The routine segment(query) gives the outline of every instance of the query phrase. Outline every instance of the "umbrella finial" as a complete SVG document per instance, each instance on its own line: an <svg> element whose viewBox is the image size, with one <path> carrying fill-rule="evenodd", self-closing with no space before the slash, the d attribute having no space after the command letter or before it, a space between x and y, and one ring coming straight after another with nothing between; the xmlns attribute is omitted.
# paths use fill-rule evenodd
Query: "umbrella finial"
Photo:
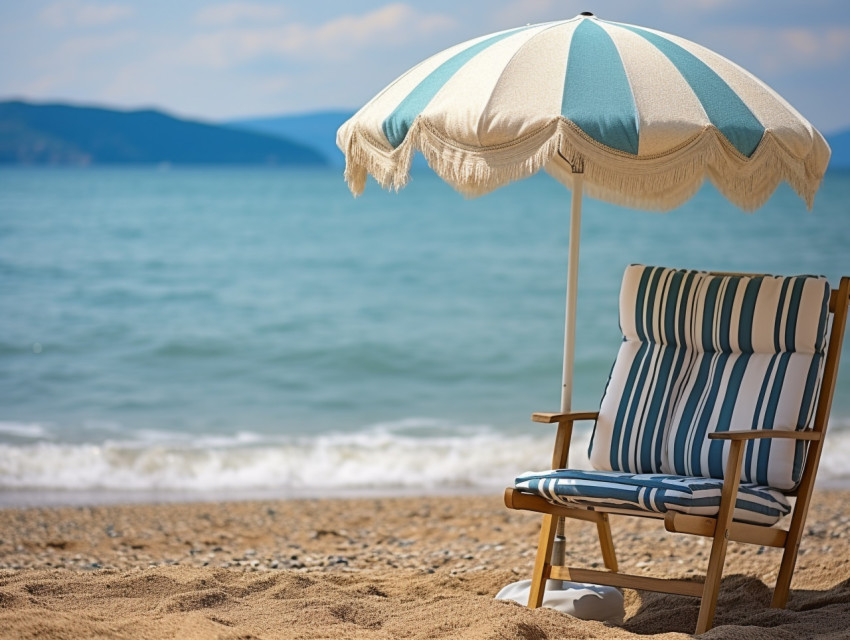
<svg viewBox="0 0 850 640"><path fill-rule="evenodd" d="M591 12L586 11L580 13L581 16L594 17L596 16Z"/></svg>

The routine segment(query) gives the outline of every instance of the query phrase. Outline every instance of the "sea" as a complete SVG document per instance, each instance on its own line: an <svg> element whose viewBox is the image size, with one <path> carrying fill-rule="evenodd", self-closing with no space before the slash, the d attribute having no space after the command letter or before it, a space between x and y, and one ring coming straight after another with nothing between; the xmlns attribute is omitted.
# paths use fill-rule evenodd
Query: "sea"
<svg viewBox="0 0 850 640"><path fill-rule="evenodd" d="M467 200L423 168L400 193L385 192L374 182L355 200L337 169L135 167L131 168L5 168L0 171L0 506L64 505L148 501L471 493L499 493L521 471L549 467L553 427L530 422L531 412L559 410L570 193L545 174L515 183L478 199ZM596 410L621 338L617 318L618 292L624 267L632 263L729 271L826 275L834 285L850 270L850 173L828 172L811 213L788 186L781 186L767 204L752 215L736 209L709 184L681 208L665 214L632 210L585 198L581 238L574 410ZM850 487L850 356L845 349L819 485ZM588 423L576 432L571 464L587 466Z"/></svg>

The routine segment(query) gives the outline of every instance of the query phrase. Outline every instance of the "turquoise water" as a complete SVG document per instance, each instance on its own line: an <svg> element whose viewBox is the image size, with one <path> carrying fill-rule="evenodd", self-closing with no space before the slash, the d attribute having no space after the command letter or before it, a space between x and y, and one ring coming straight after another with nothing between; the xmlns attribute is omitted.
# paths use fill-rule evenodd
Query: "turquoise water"
<svg viewBox="0 0 850 640"><path fill-rule="evenodd" d="M43 170L3 169L0 176L0 485L8 491L96 490L119 491L267 490L305 493L385 487L408 490L499 486L516 472L547 461L549 441L527 417L534 410L556 410L559 402L570 193L546 176L535 177L476 200L466 200L424 171L400 194L383 193L373 182L361 198L352 199L337 171L290 172L267 169L125 169ZM825 274L834 283L850 270L850 173L828 175L811 214L788 187L782 187L760 212L744 215L708 186L683 208L668 214L639 212L586 199L582 234L574 408L595 409L618 345L617 294L623 267L632 262L716 270ZM837 433L850 427L850 359L846 356L833 411ZM850 443L837 434L830 464L839 478L850 461Z"/></svg>

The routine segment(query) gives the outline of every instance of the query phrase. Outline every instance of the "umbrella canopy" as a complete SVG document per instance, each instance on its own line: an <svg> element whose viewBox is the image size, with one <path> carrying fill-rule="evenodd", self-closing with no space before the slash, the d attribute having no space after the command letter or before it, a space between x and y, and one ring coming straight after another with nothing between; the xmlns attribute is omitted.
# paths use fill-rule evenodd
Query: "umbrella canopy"
<svg viewBox="0 0 850 640"><path fill-rule="evenodd" d="M763 205L781 181L788 181L810 208L829 161L829 146L811 124L763 82L725 58L688 40L647 28L601 20L587 13L573 19L522 27L470 40L430 57L394 81L340 128L336 142L346 155L346 179L354 194L362 193L368 172L384 187L401 188L407 181L414 150L421 150L434 171L463 194L479 195L543 169L572 189L574 175L581 172L587 195L614 203L648 209L667 210L686 202L707 178L734 204L748 211Z"/></svg>

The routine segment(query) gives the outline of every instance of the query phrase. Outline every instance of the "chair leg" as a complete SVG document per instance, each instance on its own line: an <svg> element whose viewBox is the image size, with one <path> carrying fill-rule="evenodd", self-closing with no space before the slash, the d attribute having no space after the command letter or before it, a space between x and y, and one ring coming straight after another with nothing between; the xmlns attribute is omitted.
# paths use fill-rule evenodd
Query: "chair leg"
<svg viewBox="0 0 850 640"><path fill-rule="evenodd" d="M718 530L714 538L705 579L703 594L695 634L701 634L711 628L716 606L728 542L727 540L728 530L720 531Z"/></svg>
<svg viewBox="0 0 850 640"><path fill-rule="evenodd" d="M551 566L551 553L557 526L557 517L548 514L543 517L536 558L532 578L528 604L528 608L537 608L542 605L545 589Z"/></svg>
<svg viewBox="0 0 850 640"><path fill-rule="evenodd" d="M799 548L799 540L791 546L786 546L783 555L778 576L771 603L771 607L776 608L785 608L789 596L790 586Z"/></svg>
<svg viewBox="0 0 850 640"><path fill-rule="evenodd" d="M785 608L788 599L792 577L794 570L804 529L814 482L814 469L816 469L820 454L820 448L809 451L806 467L794 507L787 535L780 567L771 604L772 608Z"/></svg>
<svg viewBox="0 0 850 640"><path fill-rule="evenodd" d="M720 505L704 586L695 634L702 634L712 627L728 542L729 532L733 519L741 473L741 465L743 454L743 440L731 441L725 470Z"/></svg>
<svg viewBox="0 0 850 640"><path fill-rule="evenodd" d="M618 565L610 527L609 519L607 513L603 513L601 520L597 522L597 528L603 560L606 568L613 572L618 572Z"/></svg>
<svg viewBox="0 0 850 640"><path fill-rule="evenodd" d="M798 496L787 537L771 604L772 608L785 608L788 599L792 577L795 567L807 512L807 505L802 506L798 503L802 498Z"/></svg>

